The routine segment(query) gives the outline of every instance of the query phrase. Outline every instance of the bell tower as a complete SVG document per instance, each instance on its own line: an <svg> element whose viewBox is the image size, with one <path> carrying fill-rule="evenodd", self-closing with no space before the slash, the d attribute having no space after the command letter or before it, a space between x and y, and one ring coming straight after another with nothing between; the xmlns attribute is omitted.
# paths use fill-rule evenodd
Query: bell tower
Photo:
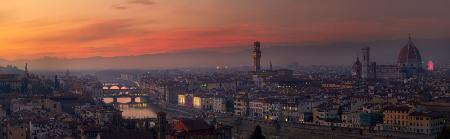
<svg viewBox="0 0 450 139"><path fill-rule="evenodd" d="M260 66L261 57L260 42L256 41L255 43L254 41L254 48L252 52L253 64L253 71L257 73L261 71L261 64Z"/></svg>

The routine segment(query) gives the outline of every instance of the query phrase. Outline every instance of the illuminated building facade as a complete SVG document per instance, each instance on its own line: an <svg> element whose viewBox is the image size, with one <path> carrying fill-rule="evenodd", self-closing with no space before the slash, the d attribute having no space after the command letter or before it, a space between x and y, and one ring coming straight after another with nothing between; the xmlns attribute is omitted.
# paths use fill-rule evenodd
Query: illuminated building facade
<svg viewBox="0 0 450 139"><path fill-rule="evenodd" d="M179 95L178 96L178 105L183 106L184 106L186 102L186 98L185 95L181 94Z"/></svg>
<svg viewBox="0 0 450 139"><path fill-rule="evenodd" d="M193 94L179 94L178 97L178 105L180 106L191 107L195 107L194 103L194 99L196 98ZM198 102L200 106L199 106L201 109L201 100L198 101ZM197 98L200 99L198 96Z"/></svg>
<svg viewBox="0 0 450 139"><path fill-rule="evenodd" d="M201 109L202 107L202 98L198 97L199 96L194 96L193 99L193 107L197 109Z"/></svg>

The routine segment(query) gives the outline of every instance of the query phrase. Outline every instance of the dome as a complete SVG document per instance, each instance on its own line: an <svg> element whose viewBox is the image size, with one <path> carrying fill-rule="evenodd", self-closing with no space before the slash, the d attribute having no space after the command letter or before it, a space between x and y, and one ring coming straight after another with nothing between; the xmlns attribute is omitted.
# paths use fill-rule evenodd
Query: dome
<svg viewBox="0 0 450 139"><path fill-rule="evenodd" d="M421 56L419 51L415 45L412 41L410 37L408 42L401 50L398 57L398 63L403 66L418 65L420 65L422 62Z"/></svg>

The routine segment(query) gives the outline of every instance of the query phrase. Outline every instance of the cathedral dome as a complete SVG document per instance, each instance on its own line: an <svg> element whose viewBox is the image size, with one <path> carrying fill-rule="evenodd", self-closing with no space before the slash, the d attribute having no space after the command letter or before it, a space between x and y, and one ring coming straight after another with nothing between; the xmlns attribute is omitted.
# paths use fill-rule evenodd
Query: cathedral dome
<svg viewBox="0 0 450 139"><path fill-rule="evenodd" d="M398 63L402 66L412 66L420 65L422 62L421 56L419 51L415 45L412 41L410 37L408 42L401 50L398 57Z"/></svg>

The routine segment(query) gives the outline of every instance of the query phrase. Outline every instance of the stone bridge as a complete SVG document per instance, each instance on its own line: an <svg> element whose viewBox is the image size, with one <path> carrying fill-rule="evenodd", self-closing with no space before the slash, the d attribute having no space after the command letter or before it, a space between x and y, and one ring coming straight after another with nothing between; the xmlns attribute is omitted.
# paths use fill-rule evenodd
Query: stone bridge
<svg viewBox="0 0 450 139"><path fill-rule="evenodd" d="M142 90L138 88L140 87L124 85L117 83L104 83L103 85L102 92L98 97L98 98L105 99L112 99L112 103L119 103L118 99L130 99L128 103L143 103L142 99L144 99L148 100L148 94L142 92Z"/></svg>

